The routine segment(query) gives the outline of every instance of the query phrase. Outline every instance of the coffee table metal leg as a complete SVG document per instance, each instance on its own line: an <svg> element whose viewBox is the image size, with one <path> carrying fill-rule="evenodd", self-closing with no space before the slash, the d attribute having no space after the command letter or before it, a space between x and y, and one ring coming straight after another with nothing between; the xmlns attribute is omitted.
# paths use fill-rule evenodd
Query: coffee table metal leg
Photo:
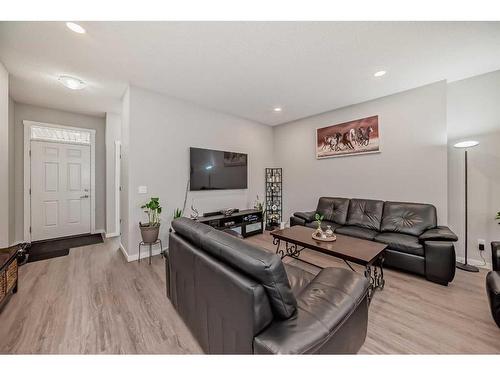
<svg viewBox="0 0 500 375"><path fill-rule="evenodd" d="M283 259L286 255L284 254L284 250L281 250L280 247L280 239L275 237L274 239L273 237L273 244L278 247L276 247L276 254L280 256Z"/></svg>
<svg viewBox="0 0 500 375"><path fill-rule="evenodd" d="M297 259L300 255L300 253L304 248L299 249L297 245L295 244L288 245L288 241L286 244L286 249L287 255L293 258Z"/></svg>
<svg viewBox="0 0 500 375"><path fill-rule="evenodd" d="M364 273L369 282L368 298L370 302L373 296L373 295L377 289L383 290L385 283L383 269L384 256L381 256L378 261L379 262L372 265L367 265Z"/></svg>
<svg viewBox="0 0 500 375"><path fill-rule="evenodd" d="M385 283L384 277L383 268L384 257L382 255L379 259L379 265L380 273L379 273L377 278L376 279L376 287L381 290L383 290Z"/></svg>

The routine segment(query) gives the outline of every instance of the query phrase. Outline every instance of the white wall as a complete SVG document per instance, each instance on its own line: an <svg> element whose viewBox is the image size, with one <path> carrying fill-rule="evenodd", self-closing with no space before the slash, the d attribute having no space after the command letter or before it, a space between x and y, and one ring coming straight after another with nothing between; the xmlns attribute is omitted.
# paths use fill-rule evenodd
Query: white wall
<svg viewBox="0 0 500 375"><path fill-rule="evenodd" d="M121 236L120 241L123 249L126 253L129 248L129 161L130 119L130 88L127 89L122 99L122 111L121 134L122 141L121 150L122 160L121 158L120 173L121 184L120 205L120 214L121 224L120 228Z"/></svg>
<svg viewBox="0 0 500 375"><path fill-rule="evenodd" d="M464 166L464 150L454 148L453 144L460 140L471 139L479 141L479 145L469 150L468 155L469 214L468 247L468 257L475 265L483 262L479 254L477 239L484 239L486 243L485 259L491 264L490 242L500 240L500 226L494 219L496 213L500 210L500 71L491 73L448 84L447 100L449 140L448 145L448 204L449 208L448 217L449 224L459 237L459 241L456 246L457 257L464 257Z"/></svg>
<svg viewBox="0 0 500 375"><path fill-rule="evenodd" d="M438 222L445 225L447 221L447 167L446 104L446 84L445 81L329 112L279 126L274 129L275 157L276 167L283 167L284 211L287 220L294 211L311 210L316 208L318 197L323 196L356 197L398 201L409 201L435 204L438 212ZM316 160L315 155L315 129L374 115L379 115L381 152L376 154L359 155Z"/></svg>
<svg viewBox="0 0 500 375"><path fill-rule="evenodd" d="M161 237L166 247L169 225L175 208L182 208L186 186L189 176L189 146L248 153L249 158L248 189L244 190L197 192L189 192L187 215L189 215L191 202L202 212L229 207L247 208L252 206L257 194L263 197L264 187L264 167L272 166L273 154L273 131L270 127L232 116L201 108L189 103L135 87L130 87L129 124L129 139L123 134L122 162L124 165L123 154L127 152L128 174L128 198L129 210L127 228L123 233L128 230L128 238L122 241L130 257L137 253L137 245L140 240L139 222L147 219L139 207L152 196L159 196L163 207ZM137 194L137 187L143 185L148 187L148 194ZM126 111L123 114L125 124Z"/></svg>
<svg viewBox="0 0 500 375"><path fill-rule="evenodd" d="M105 133L106 151L106 234L108 237L112 235L119 235L120 231L116 223L116 209L119 205L116 204L115 183L115 178L120 175L115 172L115 142L121 140L121 116L113 113L106 113L106 129Z"/></svg>
<svg viewBox="0 0 500 375"><path fill-rule="evenodd" d="M92 129L96 129L96 150L95 154L96 162L95 180L96 198L96 216L95 220L96 230L104 230L106 218L106 199L105 192L106 186L105 119L101 118L30 105L16 102L15 105L15 178L16 236L16 241L23 241L23 235L24 222L23 213L24 208L23 193L24 181L23 131L24 129L23 120L29 120Z"/></svg>
<svg viewBox="0 0 500 375"><path fill-rule="evenodd" d="M9 76L7 71L0 62L0 248L8 247L11 241L9 237Z"/></svg>

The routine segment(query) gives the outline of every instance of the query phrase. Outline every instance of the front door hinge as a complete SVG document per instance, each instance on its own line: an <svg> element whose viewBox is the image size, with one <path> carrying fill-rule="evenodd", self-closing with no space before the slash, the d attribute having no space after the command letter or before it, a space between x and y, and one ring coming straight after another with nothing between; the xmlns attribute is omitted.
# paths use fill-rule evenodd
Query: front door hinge
<svg viewBox="0 0 500 375"><path fill-rule="evenodd" d="M32 230L31 225L29 228L29 231L31 234Z"/></svg>
<svg viewBox="0 0 500 375"><path fill-rule="evenodd" d="M29 188L29 195L31 195L31 188Z"/></svg>

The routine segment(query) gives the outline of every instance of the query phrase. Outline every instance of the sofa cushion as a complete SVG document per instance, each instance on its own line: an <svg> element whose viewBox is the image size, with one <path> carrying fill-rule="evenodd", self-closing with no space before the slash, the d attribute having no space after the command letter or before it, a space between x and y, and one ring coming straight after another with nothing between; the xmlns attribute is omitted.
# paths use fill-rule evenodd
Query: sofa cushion
<svg viewBox="0 0 500 375"><path fill-rule="evenodd" d="M335 232L341 234L350 236L369 240L373 240L375 237L379 232L376 231L371 229L363 228L355 226L344 226L336 229Z"/></svg>
<svg viewBox="0 0 500 375"><path fill-rule="evenodd" d="M349 203L349 199L345 198L329 197L321 197L318 202L316 212L324 216L323 220L334 222L343 226L346 222Z"/></svg>
<svg viewBox="0 0 500 375"><path fill-rule="evenodd" d="M363 309L366 314L367 305L366 300L369 284L366 278L362 275L343 268L325 268L305 287L298 297L298 309L296 318L275 322L254 338L254 354L261 354L273 353L278 354L294 354L313 353L344 325L349 323L349 319L354 316L357 309ZM367 318L351 320L350 324L357 326L362 326ZM356 336L354 335L348 340L356 340ZM366 335L366 325L362 328Z"/></svg>
<svg viewBox="0 0 500 375"><path fill-rule="evenodd" d="M286 319L292 316L296 312L297 302L289 283L286 272L280 258L275 254L268 252L240 239L219 231L214 230L208 233L204 238L202 242L202 249L214 257L236 269L261 283L266 291L274 313L279 318Z"/></svg>
<svg viewBox="0 0 500 375"><path fill-rule="evenodd" d="M389 249L394 250L413 255L424 256L424 250L423 246L419 241L418 237L410 235L398 233L392 233L387 232L379 234L375 237L375 241L387 244Z"/></svg>
<svg viewBox="0 0 500 375"><path fill-rule="evenodd" d="M346 224L379 231L383 212L384 202L379 200L355 199L351 199L349 205Z"/></svg>
<svg viewBox="0 0 500 375"><path fill-rule="evenodd" d="M426 230L436 227L437 223L436 209L433 205L428 204L397 202L385 202L384 207L381 228L381 232L396 232L415 236L419 236Z"/></svg>
<svg viewBox="0 0 500 375"><path fill-rule="evenodd" d="M341 227L341 225L330 221L323 220L321 224L321 228L324 230L326 230L328 225L329 225L334 232L337 228ZM307 223L306 222L305 226L316 229L317 227L317 222L315 221Z"/></svg>

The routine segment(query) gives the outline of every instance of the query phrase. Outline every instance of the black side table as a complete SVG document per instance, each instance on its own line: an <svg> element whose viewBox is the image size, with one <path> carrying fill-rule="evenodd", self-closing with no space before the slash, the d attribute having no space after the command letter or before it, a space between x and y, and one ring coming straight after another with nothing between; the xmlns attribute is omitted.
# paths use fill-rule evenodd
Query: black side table
<svg viewBox="0 0 500 375"><path fill-rule="evenodd" d="M141 246L149 246L149 264L151 264L152 252L152 247L155 245L159 244L160 246L160 252L163 251L162 241L159 239L158 238L155 242L149 243L142 241L139 244L139 255L138 260L139 264L141 260L140 254L141 252Z"/></svg>

